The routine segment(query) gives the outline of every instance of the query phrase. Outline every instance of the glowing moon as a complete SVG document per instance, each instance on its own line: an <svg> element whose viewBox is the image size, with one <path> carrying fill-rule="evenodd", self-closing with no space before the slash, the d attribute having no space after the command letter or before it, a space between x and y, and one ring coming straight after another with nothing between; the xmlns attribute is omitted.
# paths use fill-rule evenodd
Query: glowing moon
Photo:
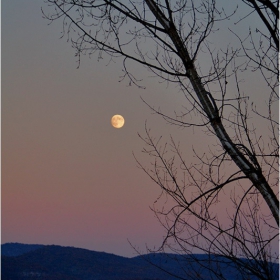
<svg viewBox="0 0 280 280"><path fill-rule="evenodd" d="M120 115L114 115L111 120L111 122L112 126L116 128L120 128L123 127L123 126L125 122L124 118Z"/></svg>

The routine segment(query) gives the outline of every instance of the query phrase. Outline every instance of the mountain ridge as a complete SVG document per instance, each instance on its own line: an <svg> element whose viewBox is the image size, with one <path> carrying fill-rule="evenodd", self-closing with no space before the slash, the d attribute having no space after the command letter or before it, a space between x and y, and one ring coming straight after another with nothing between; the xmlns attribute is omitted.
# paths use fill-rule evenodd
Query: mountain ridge
<svg viewBox="0 0 280 280"><path fill-rule="evenodd" d="M52 280L60 280L64 279L75 280L134 280L172 280L179 279L174 277L175 274L182 279L188 279L188 277L195 277L195 273L205 279L209 279L213 276L209 270L198 265L199 261L205 265L212 263L219 258L219 267L224 276L229 280L240 279L238 270L230 261L225 258L213 255L209 256L201 254L185 255L181 255L161 253L156 254L152 253L129 258L107 253L72 247L66 247L55 245L25 244L18 243L6 243L1 245L2 275L2 280L27 280L31 279ZM271 264L274 271L276 280L280 269L277 264Z"/></svg>

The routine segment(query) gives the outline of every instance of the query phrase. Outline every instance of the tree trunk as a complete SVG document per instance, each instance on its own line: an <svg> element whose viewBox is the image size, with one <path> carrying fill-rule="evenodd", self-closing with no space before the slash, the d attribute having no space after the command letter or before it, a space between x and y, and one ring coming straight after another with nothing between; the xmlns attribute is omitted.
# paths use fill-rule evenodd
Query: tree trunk
<svg viewBox="0 0 280 280"><path fill-rule="evenodd" d="M156 18L164 28L177 50L177 55L181 58L186 70L186 76L189 78L195 92L213 128L223 147L235 163L259 191L268 205L275 220L279 227L279 201L263 175L260 169L258 169L251 163L247 159L237 146L232 141L225 129L222 123L214 100L210 98L211 94L206 91L196 70L192 60L189 54L177 32L176 28L171 19L167 19L163 12L160 9L153 0L146 0L146 3Z"/></svg>

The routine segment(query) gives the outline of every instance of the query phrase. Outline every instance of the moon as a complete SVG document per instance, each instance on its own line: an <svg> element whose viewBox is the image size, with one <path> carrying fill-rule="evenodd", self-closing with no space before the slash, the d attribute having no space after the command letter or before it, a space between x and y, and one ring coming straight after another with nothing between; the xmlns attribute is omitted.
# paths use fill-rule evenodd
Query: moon
<svg viewBox="0 0 280 280"><path fill-rule="evenodd" d="M111 122L112 126L116 128L120 128L123 127L123 126L125 122L124 118L122 117L124 116L118 115L114 115L111 120Z"/></svg>

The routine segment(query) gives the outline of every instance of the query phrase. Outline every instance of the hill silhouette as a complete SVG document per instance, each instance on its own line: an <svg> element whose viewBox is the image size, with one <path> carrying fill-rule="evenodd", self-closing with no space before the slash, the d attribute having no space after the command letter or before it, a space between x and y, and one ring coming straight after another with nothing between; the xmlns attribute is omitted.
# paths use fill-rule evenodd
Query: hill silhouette
<svg viewBox="0 0 280 280"><path fill-rule="evenodd" d="M220 258L219 266L225 278L230 280L237 279L241 279L237 268L229 261L222 257L212 256L210 260L208 255L191 255L181 256L173 254L151 254L143 255L132 258L123 257L112 254L71 247L65 247L53 245L31 245L16 243L6 243L1 246L1 261L2 259L1 272L2 280L27 280L31 279L54 280L109 280L164 280L187 279L216 279L208 269L200 267L197 262L203 262L204 265L213 264L216 258ZM272 269L275 271L275 279L278 279L278 264L271 264ZM171 275L176 275L182 278L176 278ZM251 279L257 279L252 277Z"/></svg>

